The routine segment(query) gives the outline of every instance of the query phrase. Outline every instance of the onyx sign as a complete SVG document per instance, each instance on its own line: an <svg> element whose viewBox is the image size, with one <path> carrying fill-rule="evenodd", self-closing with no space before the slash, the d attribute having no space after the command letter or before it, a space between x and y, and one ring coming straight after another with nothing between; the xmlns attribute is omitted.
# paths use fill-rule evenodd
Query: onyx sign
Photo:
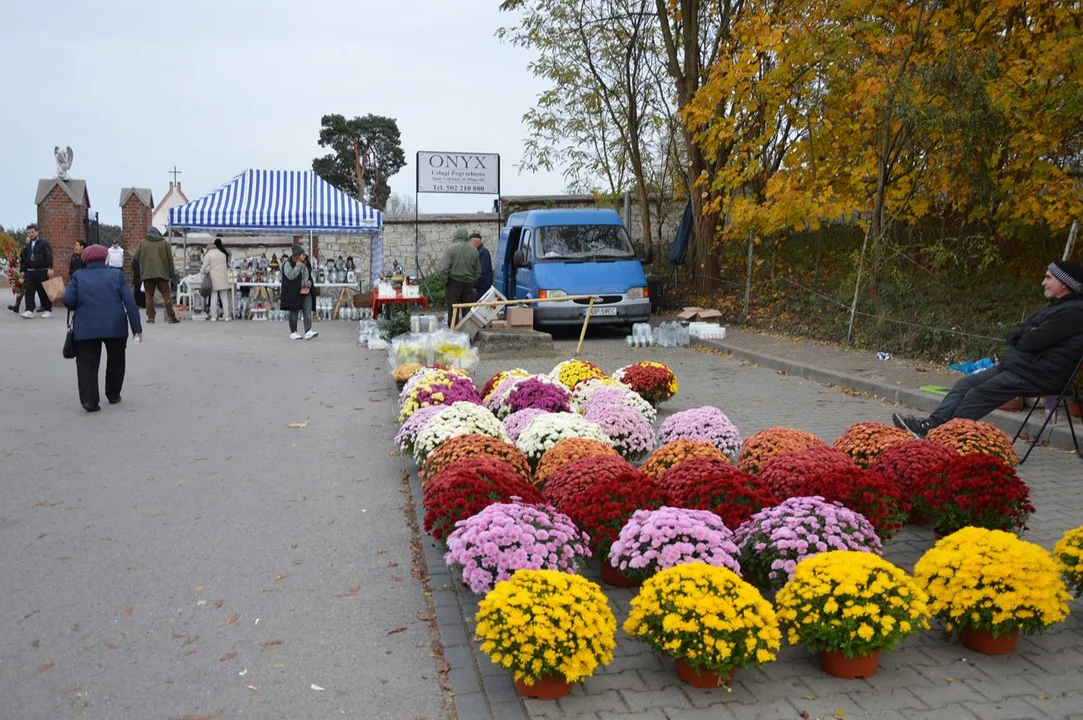
<svg viewBox="0 0 1083 720"><path fill-rule="evenodd" d="M500 194L500 166L498 154L484 153L443 152L420 151L417 154L417 192L487 194Z"/></svg>

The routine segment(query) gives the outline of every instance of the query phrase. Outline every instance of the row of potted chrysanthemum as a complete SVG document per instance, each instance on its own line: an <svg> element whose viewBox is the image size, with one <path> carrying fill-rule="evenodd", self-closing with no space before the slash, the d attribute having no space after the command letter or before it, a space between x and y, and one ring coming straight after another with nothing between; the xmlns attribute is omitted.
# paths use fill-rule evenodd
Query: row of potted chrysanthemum
<svg viewBox="0 0 1083 720"><path fill-rule="evenodd" d="M1051 554L1006 532L968 528L938 542L918 563L913 577L873 553L837 549L801 560L772 603L729 567L695 563L680 563L654 573L633 598L624 631L674 660L679 678L700 688L726 685L736 669L773 662L785 633L790 644L802 646L818 654L825 672L843 678L869 677L878 670L880 655L937 619L970 649L990 653L1009 652L1019 634L1039 633L1068 616L1068 596L1061 572L1078 584L1080 566L1059 565ZM616 621L599 586L577 576L552 570L520 570L498 584L479 602L477 633L483 651L512 674L521 693L538 698L557 698L611 660L616 643ZM1078 548L1083 529L1078 527L1061 541Z"/></svg>

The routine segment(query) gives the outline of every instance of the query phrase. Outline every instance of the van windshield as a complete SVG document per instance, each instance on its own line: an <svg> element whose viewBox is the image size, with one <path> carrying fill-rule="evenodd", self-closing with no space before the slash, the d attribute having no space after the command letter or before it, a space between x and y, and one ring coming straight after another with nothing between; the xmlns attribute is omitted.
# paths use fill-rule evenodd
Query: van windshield
<svg viewBox="0 0 1083 720"><path fill-rule="evenodd" d="M538 260L597 259L621 259L634 258L634 252L626 231L622 225L565 225L536 228Z"/></svg>

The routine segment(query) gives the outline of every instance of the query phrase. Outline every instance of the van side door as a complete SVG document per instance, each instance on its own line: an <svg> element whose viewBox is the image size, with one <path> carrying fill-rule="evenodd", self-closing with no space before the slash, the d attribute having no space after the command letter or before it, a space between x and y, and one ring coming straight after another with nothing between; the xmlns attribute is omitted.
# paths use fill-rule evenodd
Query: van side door
<svg viewBox="0 0 1083 720"><path fill-rule="evenodd" d="M502 246L498 251L498 267L494 268L495 280L494 284L506 298L515 298L517 268L514 263L515 254L519 247L522 227L512 226L507 234L506 239L502 238L503 242Z"/></svg>
<svg viewBox="0 0 1083 720"><path fill-rule="evenodd" d="M516 277L515 293L514 297L522 299L536 298L538 289L534 274L534 234L531 227L523 227L521 233L519 248L523 254L524 263L517 268Z"/></svg>

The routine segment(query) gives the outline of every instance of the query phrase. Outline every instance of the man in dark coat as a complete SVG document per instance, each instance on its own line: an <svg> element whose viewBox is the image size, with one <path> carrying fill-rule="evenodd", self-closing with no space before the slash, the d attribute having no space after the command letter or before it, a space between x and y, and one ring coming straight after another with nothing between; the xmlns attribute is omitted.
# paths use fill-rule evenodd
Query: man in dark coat
<svg viewBox="0 0 1083 720"><path fill-rule="evenodd" d="M489 290L493 283L494 275L491 254L484 245L480 232L476 231L471 233L469 240L471 244L477 249L480 263L481 273L475 285L474 302L478 302L485 293Z"/></svg>
<svg viewBox="0 0 1083 720"><path fill-rule="evenodd" d="M893 414L893 423L918 438L924 438L928 431L954 418L980 419L1006 402L1023 394L1042 394L1057 395L1062 391L1083 354L1083 264L1070 261L1055 261L1049 265L1042 284L1045 296L1050 302L1036 313L1008 333L1007 342L1010 347L994 367L970 375L957 382L938 407L926 418Z"/></svg>
<svg viewBox="0 0 1083 720"><path fill-rule="evenodd" d="M47 294L43 285L47 279L53 277L53 254L50 244L40 236L36 225L30 224L27 228L27 241L22 251L20 266L25 275L25 310L21 316L25 318L33 318L35 309L35 293L41 304L41 317L46 318L51 317L52 303Z"/></svg>

